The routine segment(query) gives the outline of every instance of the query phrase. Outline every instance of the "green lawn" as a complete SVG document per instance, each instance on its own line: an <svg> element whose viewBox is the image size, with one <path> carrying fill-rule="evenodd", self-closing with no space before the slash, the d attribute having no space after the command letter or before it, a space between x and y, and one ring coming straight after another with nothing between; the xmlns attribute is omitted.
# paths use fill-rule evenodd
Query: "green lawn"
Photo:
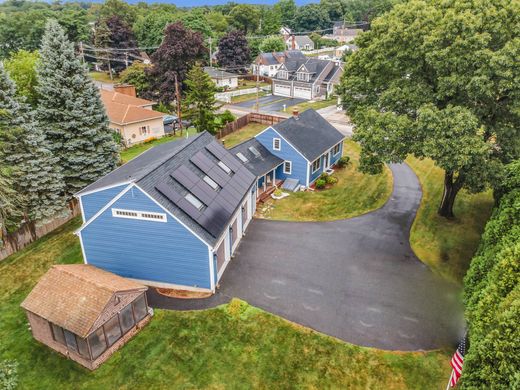
<svg viewBox="0 0 520 390"><path fill-rule="evenodd" d="M173 389L232 388L287 389L291 388L386 389L442 389L449 375L449 355L441 351L422 353L394 353L359 347L336 340L292 323L236 300L229 304L211 310L180 312L157 310L150 324L95 372L90 372L32 339L25 315L19 305L40 277L55 263L81 263L81 253L78 239L72 232L81 225L78 218L0 263L0 360L11 359L18 362L19 389Z"/></svg>
<svg viewBox="0 0 520 390"><path fill-rule="evenodd" d="M110 78L109 74L104 72L90 71L92 72L89 72L90 77L96 81L98 81L108 83L116 83L120 80L119 79L118 77L114 75L114 79L112 81Z"/></svg>
<svg viewBox="0 0 520 390"><path fill-rule="evenodd" d="M180 135L172 136L165 136L146 143L137 144L126 149L121 150L120 154L121 162L125 163L134 158L145 151L151 148L160 144L178 140L183 137L185 136L185 129L183 131L184 135L181 137ZM190 128L190 134L194 134L195 130Z"/></svg>
<svg viewBox="0 0 520 390"><path fill-rule="evenodd" d="M486 222L490 216L493 200L491 191L478 194L470 194L463 190L457 196L454 209L456 219L448 220L437 215L437 211L443 191L443 171L435 166L431 160L419 160L410 156L407 161L419 178L423 192L422 200L415 220L411 230L410 243L416 255L436 272L449 279L457 282L461 282L471 259L477 247Z"/></svg>
<svg viewBox="0 0 520 390"><path fill-rule="evenodd" d="M246 126L237 131L226 136L221 139L224 144L226 148L230 148L248 139L253 137L260 132L268 127L269 125L252 122Z"/></svg>
<svg viewBox="0 0 520 390"><path fill-rule="evenodd" d="M303 112L311 108L317 110L321 109L326 107L335 106L337 102L337 98L332 98L330 99L313 101L313 102L309 101L298 104L287 108L286 111L290 113L294 107L298 107L299 111L299 112Z"/></svg>
<svg viewBox="0 0 520 390"><path fill-rule="evenodd" d="M257 94L256 93L242 95L238 96L233 96L231 99L231 103L238 103L251 100L256 99ZM260 97L270 94L270 92L262 91L260 91L258 95Z"/></svg>
<svg viewBox="0 0 520 390"><path fill-rule="evenodd" d="M270 200L263 206L259 206L259 212L263 217L271 219L295 221L327 221L348 218L360 215L381 207L389 197L392 191L393 183L391 172L386 166L383 173L375 176L362 174L357 170L360 148L355 142L348 140L344 144L344 153L350 157L352 164L346 168L336 171L335 175L339 181L332 188L320 191L291 193L289 197L281 200Z"/></svg>
<svg viewBox="0 0 520 390"><path fill-rule="evenodd" d="M239 80L239 85L237 89L235 90L247 89L256 87L256 81L252 80ZM260 88L269 86L271 84L260 81L259 84L259 86Z"/></svg>

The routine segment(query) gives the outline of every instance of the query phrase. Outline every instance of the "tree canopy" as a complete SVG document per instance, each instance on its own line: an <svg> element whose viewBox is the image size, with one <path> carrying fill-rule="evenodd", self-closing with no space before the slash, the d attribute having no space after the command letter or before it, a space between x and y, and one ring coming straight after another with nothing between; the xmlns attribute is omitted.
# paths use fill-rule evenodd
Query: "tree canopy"
<svg viewBox="0 0 520 390"><path fill-rule="evenodd" d="M516 18L520 11L520 4L503 0L454 1L430 0L412 0L405 4L396 6L383 17L373 21L371 30L362 34L357 40L360 49L348 58L340 89L344 105L356 125L354 138L362 144L361 169L368 172L379 172L384 162L401 162L410 154L420 158L430 158L445 171L445 189L438 214L453 218L453 206L457 193L463 188L473 192L481 191L499 172L501 164L520 156L520 76L520 27Z"/></svg>
<svg viewBox="0 0 520 390"><path fill-rule="evenodd" d="M186 81L186 97L184 103L187 109L187 116L192 122L198 132L207 131L214 133L216 124L215 122L216 98L215 100L216 87L215 83L211 80L210 76L205 72L199 64L195 64L188 73Z"/></svg>
<svg viewBox="0 0 520 390"><path fill-rule="evenodd" d="M5 67L11 79L15 82L17 95L24 97L29 104L35 105L37 100L37 90L36 92L37 80L36 67L39 59L39 55L37 51L29 52L23 49L15 53L12 53L8 60L5 61Z"/></svg>
<svg viewBox="0 0 520 390"><path fill-rule="evenodd" d="M261 52L277 52L285 50L285 43L281 37L273 36L274 37L269 37L263 40L260 45L259 48Z"/></svg>
<svg viewBox="0 0 520 390"><path fill-rule="evenodd" d="M230 32L220 39L218 46L218 51L216 56L218 64L222 67L234 72L245 72L251 61L251 55L247 39L242 31L238 30L235 30Z"/></svg>

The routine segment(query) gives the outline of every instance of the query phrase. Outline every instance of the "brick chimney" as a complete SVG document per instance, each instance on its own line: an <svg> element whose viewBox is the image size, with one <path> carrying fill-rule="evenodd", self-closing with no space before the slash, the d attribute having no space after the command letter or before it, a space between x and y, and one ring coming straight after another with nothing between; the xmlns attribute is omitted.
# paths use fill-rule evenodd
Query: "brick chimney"
<svg viewBox="0 0 520 390"><path fill-rule="evenodd" d="M295 35L292 35L292 44L291 46L292 50L295 50L296 48Z"/></svg>
<svg viewBox="0 0 520 390"><path fill-rule="evenodd" d="M114 85L114 91L123 94L128 95L134 97L136 97L136 90L134 85L128 84L116 84L118 85Z"/></svg>

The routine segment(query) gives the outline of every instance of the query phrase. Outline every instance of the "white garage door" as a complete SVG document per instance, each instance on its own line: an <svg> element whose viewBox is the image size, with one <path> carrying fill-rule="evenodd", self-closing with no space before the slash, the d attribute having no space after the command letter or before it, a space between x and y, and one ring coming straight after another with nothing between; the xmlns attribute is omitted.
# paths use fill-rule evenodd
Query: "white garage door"
<svg viewBox="0 0 520 390"><path fill-rule="evenodd" d="M289 86L277 84L275 84L274 89L274 95L279 96L291 96L291 87Z"/></svg>
<svg viewBox="0 0 520 390"><path fill-rule="evenodd" d="M309 101L312 97L311 90L310 88L294 87L294 97L306 99L309 99Z"/></svg>

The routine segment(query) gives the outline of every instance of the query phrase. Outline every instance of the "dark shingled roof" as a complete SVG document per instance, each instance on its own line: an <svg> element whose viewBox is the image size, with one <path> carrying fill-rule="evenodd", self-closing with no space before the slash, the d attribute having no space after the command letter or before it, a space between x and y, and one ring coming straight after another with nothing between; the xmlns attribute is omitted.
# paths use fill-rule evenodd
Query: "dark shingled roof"
<svg viewBox="0 0 520 390"><path fill-rule="evenodd" d="M236 74L221 70L216 68L210 67L204 67L204 71L212 78L218 79L223 78L229 78L238 77L238 75Z"/></svg>
<svg viewBox="0 0 520 390"><path fill-rule="evenodd" d="M259 142L255 138L251 138L229 149L230 152L235 155L240 152L247 158L248 162L242 162L255 176L260 177L280 165L284 160L272 154ZM253 147L259 152L258 157L248 148Z"/></svg>
<svg viewBox="0 0 520 390"><path fill-rule="evenodd" d="M86 188L79 195L87 191L132 180L149 195L209 244L214 245L229 223L233 214L241 203L256 179L238 159L221 145L206 131L193 137L180 141L171 142L159 145L147 151ZM205 207L200 212L183 198L189 191L204 203ZM220 189L218 193L202 180L206 174L219 183ZM219 159L232 169L234 175L228 176L217 164ZM164 187L170 196L165 196ZM215 172L210 174L211 169Z"/></svg>
<svg viewBox="0 0 520 390"><path fill-rule="evenodd" d="M272 126L275 130L289 142L310 161L312 162L327 150L342 141L345 137L333 126L313 109L309 109L298 115L298 119L292 117Z"/></svg>

